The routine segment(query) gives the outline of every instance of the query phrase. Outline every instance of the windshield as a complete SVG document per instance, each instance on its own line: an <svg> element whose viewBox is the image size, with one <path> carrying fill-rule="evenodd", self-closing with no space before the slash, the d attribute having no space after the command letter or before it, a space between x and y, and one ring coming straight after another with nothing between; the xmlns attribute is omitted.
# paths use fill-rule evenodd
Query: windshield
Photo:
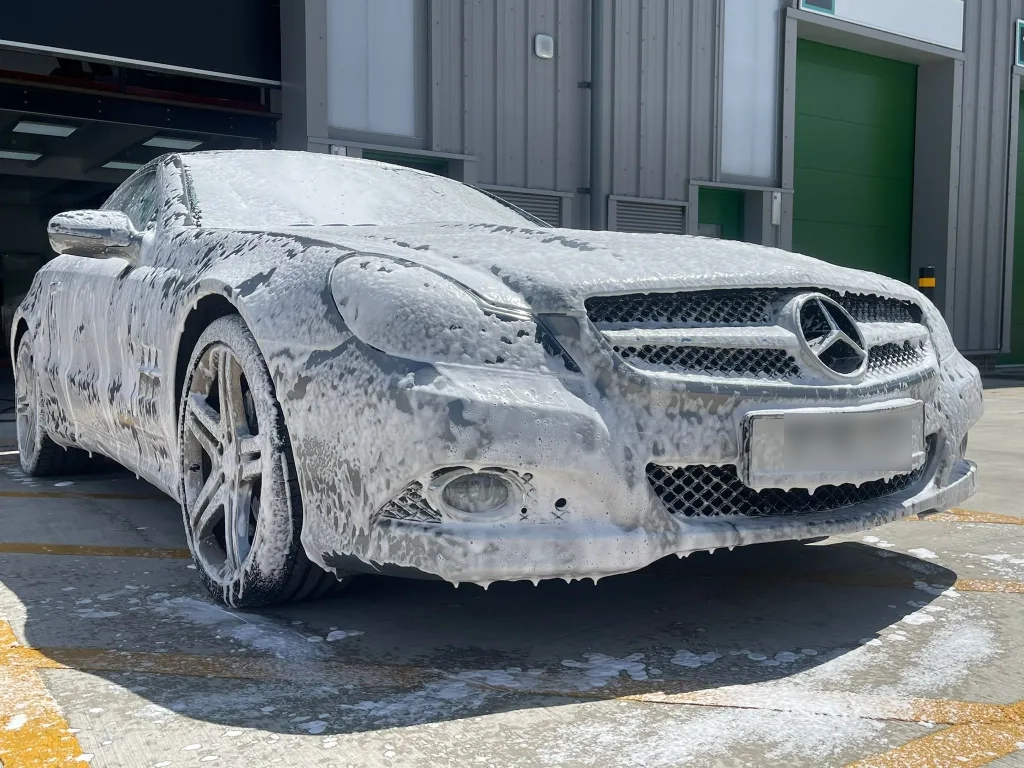
<svg viewBox="0 0 1024 768"><path fill-rule="evenodd" d="M256 228L321 225L386 225L451 222L528 226L532 223L502 203L462 183L425 172L372 161L314 153L278 151L232 151L183 155L192 186L193 203L203 227Z"/></svg>

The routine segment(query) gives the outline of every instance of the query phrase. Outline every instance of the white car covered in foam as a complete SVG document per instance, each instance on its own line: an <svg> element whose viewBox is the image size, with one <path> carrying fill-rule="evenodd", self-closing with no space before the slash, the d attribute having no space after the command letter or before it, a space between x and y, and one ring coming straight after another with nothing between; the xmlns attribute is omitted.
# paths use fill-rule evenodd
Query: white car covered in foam
<svg viewBox="0 0 1024 768"><path fill-rule="evenodd" d="M14 321L18 441L24 471L41 476L84 468L95 453L115 459L180 501L190 548L206 585L231 605L249 605L314 596L359 571L436 576L453 582L598 577L637 569L666 555L853 531L959 503L976 489L975 467L964 458L967 432L982 412L979 372L956 351L943 319L927 299L903 283L779 250L702 238L553 229L466 185L425 173L374 162L307 153L237 151L164 156L132 175L99 211L61 213L48 226L58 256L39 272Z"/></svg>

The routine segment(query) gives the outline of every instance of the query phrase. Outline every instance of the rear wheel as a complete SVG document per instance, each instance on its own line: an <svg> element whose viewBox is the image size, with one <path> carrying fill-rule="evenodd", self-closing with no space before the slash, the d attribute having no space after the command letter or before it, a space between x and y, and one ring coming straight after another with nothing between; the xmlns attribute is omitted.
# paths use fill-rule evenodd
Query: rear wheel
<svg viewBox="0 0 1024 768"><path fill-rule="evenodd" d="M179 416L182 512L189 545L199 573L210 592L230 606L249 607L322 596L346 583L309 561L299 540L302 521L302 505L290 443L269 374L253 337L239 316L227 316L212 323L200 338L193 353L183 391Z"/></svg>
<svg viewBox="0 0 1024 768"><path fill-rule="evenodd" d="M41 402L31 337L26 332L20 340L16 357L15 385L16 429L21 469L30 476L52 476L80 473L90 466L90 457L86 452L75 448L64 448L51 440L41 422Z"/></svg>

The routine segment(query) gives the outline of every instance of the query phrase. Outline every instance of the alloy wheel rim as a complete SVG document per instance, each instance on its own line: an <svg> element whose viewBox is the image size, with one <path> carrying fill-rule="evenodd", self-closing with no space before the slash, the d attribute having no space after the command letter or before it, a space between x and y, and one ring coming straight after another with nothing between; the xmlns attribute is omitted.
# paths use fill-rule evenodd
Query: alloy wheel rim
<svg viewBox="0 0 1024 768"><path fill-rule="evenodd" d="M220 583L230 583L244 567L253 549L257 534L262 493L265 458L269 456L269 445L257 417L253 395L240 362L228 346L215 343L204 352L195 370L185 405L183 445L182 449L186 520L195 554L209 576Z"/></svg>
<svg viewBox="0 0 1024 768"><path fill-rule="evenodd" d="M15 391L16 427L19 452L22 457L29 457L34 452L38 422L36 402L36 390L32 356L28 355L26 359L17 368Z"/></svg>

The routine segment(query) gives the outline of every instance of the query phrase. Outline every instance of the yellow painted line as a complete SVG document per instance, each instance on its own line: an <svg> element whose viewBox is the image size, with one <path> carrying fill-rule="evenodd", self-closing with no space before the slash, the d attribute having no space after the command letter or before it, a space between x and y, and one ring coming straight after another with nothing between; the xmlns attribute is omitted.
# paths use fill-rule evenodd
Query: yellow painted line
<svg viewBox="0 0 1024 768"><path fill-rule="evenodd" d="M136 558L175 559L191 559L191 554L187 548L146 548L97 545L77 545L22 543L0 543L0 554L58 555L65 556L131 557Z"/></svg>
<svg viewBox="0 0 1024 768"><path fill-rule="evenodd" d="M906 521L915 522L949 522L972 523L1016 525L1024 525L1024 517L1020 517L981 511L976 511L956 508L945 512L928 515L924 517L909 517Z"/></svg>
<svg viewBox="0 0 1024 768"><path fill-rule="evenodd" d="M32 498L45 499L85 499L106 500L171 501L169 497L153 494L142 494L99 492L36 491L0 491L0 498L23 498L28 499Z"/></svg>
<svg viewBox="0 0 1024 768"><path fill-rule="evenodd" d="M418 686L441 677L442 673L429 669L404 665L381 665L327 661L311 667L297 665L268 657L218 656L141 652L127 652L90 648L35 648L24 650L17 662L38 669L72 669L97 672L130 672L175 676L264 681L311 681L329 678L332 682L366 688L406 688Z"/></svg>
<svg viewBox="0 0 1024 768"><path fill-rule="evenodd" d="M1017 594L1024 594L1024 582L997 580L959 579L954 583L953 588L959 591L972 592L983 592Z"/></svg>
<svg viewBox="0 0 1024 768"><path fill-rule="evenodd" d="M315 665L298 665L274 658L119 651L99 648L49 647L37 648L18 644L9 624L0 620L0 665L13 668L60 670L71 669L96 672L145 673L176 676L273 681L291 681L322 680L329 677L332 681L364 687L380 687L403 688L420 685L443 676L441 671L407 665L370 664L329 661Z"/></svg>
<svg viewBox="0 0 1024 768"><path fill-rule="evenodd" d="M1017 745L1024 741L1024 725L1011 723L996 724L970 724L956 725L910 742L880 755L850 764L847 768L976 768L987 765L1020 749Z"/></svg>
<svg viewBox="0 0 1024 768"><path fill-rule="evenodd" d="M20 651L16 638L8 625L0 620L0 764L7 768L49 768L84 764L77 759L83 754L80 744L35 669L11 662L12 656Z"/></svg>

